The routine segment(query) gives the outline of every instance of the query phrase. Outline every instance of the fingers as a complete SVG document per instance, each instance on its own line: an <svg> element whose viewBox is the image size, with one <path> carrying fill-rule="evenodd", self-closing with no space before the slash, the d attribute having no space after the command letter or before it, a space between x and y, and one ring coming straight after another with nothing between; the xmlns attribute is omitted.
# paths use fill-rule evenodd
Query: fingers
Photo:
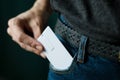
<svg viewBox="0 0 120 80"><path fill-rule="evenodd" d="M28 36L29 35L24 35L24 38L22 35L22 39L18 41L18 44L24 49L28 51L33 52L38 55L42 56L41 57L45 58L47 57L43 54L45 53L42 53L44 49L42 45L34 39Z"/></svg>
<svg viewBox="0 0 120 80"><path fill-rule="evenodd" d="M37 40L32 37L28 35L24 32L24 27L22 26L26 26L22 23L21 24L21 20L20 22L18 18L18 20L16 19L12 19L8 22L9 28L8 26L7 32L12 38L15 42L19 44L22 48L26 50L34 53L41 56L41 57L45 58L45 55L42 53L41 52L43 51L43 47Z"/></svg>
<svg viewBox="0 0 120 80"><path fill-rule="evenodd" d="M42 50L42 47L40 45L39 50L36 48L30 46L30 45L20 42L18 44L24 49L28 51L33 52L36 54L42 56L40 54Z"/></svg>
<svg viewBox="0 0 120 80"><path fill-rule="evenodd" d="M38 48L41 49L41 50L38 50L28 45L23 43L19 43L22 48L28 51L33 52L36 54L41 56L42 58L46 58L45 54L41 52L42 50L43 49L40 47Z"/></svg>
<svg viewBox="0 0 120 80"><path fill-rule="evenodd" d="M10 29L12 28L8 28L7 30L8 34L12 37L12 40L19 44L22 48L28 51L33 52L38 55L42 52L43 48L41 44L34 39L23 33L24 34L19 35L19 37L13 33L15 32ZM16 36L17 36L17 37L16 38Z"/></svg>

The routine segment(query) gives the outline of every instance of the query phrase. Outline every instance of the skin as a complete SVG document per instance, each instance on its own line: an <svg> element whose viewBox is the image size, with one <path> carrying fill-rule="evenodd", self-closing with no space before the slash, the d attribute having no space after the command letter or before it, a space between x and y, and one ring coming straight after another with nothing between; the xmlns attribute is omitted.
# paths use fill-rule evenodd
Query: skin
<svg viewBox="0 0 120 80"><path fill-rule="evenodd" d="M20 47L26 50L34 53L41 56L41 57L45 58L46 56L42 52L44 49L42 45L37 41L37 39L41 34L45 27L49 17L51 15L52 11L51 9L49 0L36 0L36 1L31 9L30 9L25 12L24 12L13 18L8 21L8 25L7 32L11 37L13 41L15 41L19 46L20 44Z"/></svg>

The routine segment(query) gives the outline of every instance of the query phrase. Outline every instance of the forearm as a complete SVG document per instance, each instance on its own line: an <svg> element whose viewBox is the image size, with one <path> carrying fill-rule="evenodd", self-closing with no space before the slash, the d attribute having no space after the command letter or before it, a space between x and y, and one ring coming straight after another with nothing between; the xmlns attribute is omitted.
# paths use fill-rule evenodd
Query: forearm
<svg viewBox="0 0 120 80"><path fill-rule="evenodd" d="M50 1L48 0L36 0L36 1L31 9L32 10L36 12L45 14L49 16L50 14L51 16L52 10L50 5Z"/></svg>

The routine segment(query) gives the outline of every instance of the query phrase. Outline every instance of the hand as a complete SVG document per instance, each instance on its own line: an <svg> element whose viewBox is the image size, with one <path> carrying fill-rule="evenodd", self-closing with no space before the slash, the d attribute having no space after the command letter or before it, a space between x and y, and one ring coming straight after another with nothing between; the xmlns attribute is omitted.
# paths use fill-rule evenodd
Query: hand
<svg viewBox="0 0 120 80"><path fill-rule="evenodd" d="M37 39L41 34L44 28L46 21L46 20L44 16L46 16L45 14L43 15L42 11L40 14L40 11L38 15L37 11L35 14L35 11L29 10L19 15L14 18L13 18L8 21L8 26L9 26L7 30L8 33L16 43L17 43L24 49L28 51L33 52L38 55L43 56L41 57L45 58L45 55L41 52L43 51L43 47L37 40Z"/></svg>

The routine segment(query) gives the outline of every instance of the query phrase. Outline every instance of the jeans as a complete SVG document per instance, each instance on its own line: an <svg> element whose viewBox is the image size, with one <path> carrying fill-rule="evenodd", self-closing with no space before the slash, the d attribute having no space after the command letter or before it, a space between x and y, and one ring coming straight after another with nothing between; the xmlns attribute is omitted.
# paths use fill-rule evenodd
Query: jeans
<svg viewBox="0 0 120 80"><path fill-rule="evenodd" d="M87 38L83 37L85 36L81 37L81 41L82 40L79 44L80 44L79 48L74 47L68 43L58 35L58 37L60 40L70 53L74 59L74 60L69 70L65 71L58 71L54 70L50 65L50 68L48 76L48 80L120 80L120 64L117 64L113 62L109 61L109 60L99 56L94 56L91 54L87 52L85 52L85 48L84 48L86 45L85 41L86 43ZM82 63L78 61L80 59L81 61L81 59L85 61L86 62Z"/></svg>

